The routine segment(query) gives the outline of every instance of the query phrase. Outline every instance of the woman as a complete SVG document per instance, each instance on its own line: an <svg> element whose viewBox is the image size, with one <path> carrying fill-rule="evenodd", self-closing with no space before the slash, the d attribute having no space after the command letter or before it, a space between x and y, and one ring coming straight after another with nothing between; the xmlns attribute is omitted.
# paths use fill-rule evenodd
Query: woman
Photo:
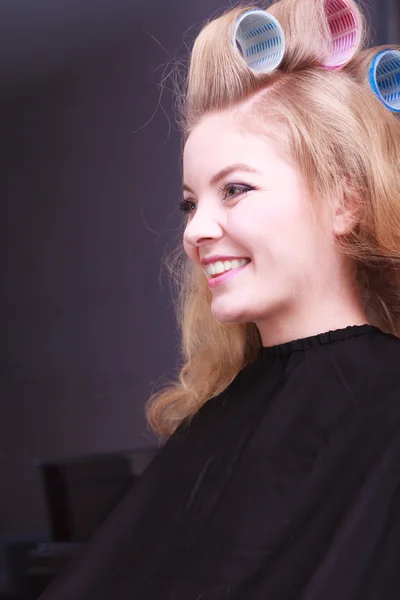
<svg viewBox="0 0 400 600"><path fill-rule="evenodd" d="M238 7L207 24L194 44L184 99L183 160L184 197L181 204L185 217L183 244L188 260L181 283L180 309L185 360L178 382L150 399L147 416L154 429L169 440L137 484L89 544L83 554L44 595L42 600L223 600L392 600L400 598L400 429L399 332L400 182L397 157L400 144L397 91L387 94L375 72L382 57L391 63L380 63L380 74L400 67L397 49L361 51L363 20L355 4L342 0L282 0L268 9L267 22L246 30L245 18L261 16ZM273 29L274 39L257 43L256 52L273 47L275 53L250 61L246 41Z"/></svg>

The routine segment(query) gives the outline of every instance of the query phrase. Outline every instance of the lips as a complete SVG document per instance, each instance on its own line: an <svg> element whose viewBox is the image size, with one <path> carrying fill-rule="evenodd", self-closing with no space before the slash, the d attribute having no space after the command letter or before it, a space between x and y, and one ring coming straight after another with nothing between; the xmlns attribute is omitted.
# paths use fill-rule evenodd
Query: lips
<svg viewBox="0 0 400 600"><path fill-rule="evenodd" d="M227 261L240 260L250 260L249 258L244 256L220 255L215 255L207 257L203 257L200 261L203 266L204 266L215 263L219 261L223 262Z"/></svg>
<svg viewBox="0 0 400 600"><path fill-rule="evenodd" d="M224 260L220 260L210 263L205 266L205 271L207 276L210 277L215 278L223 274L240 268L244 266L251 260L247 258L240 258L242 259Z"/></svg>
<svg viewBox="0 0 400 600"><path fill-rule="evenodd" d="M214 265L210 265L205 268L206 275L208 279L208 287L213 288L220 285L224 285L224 283L229 281L233 278L239 275L243 270L247 268L248 264L251 262L250 259L243 259L240 261L236 259L233 261L226 261L228 266L232 263L232 267L228 269L223 268L223 272L212 274L210 275L209 269Z"/></svg>

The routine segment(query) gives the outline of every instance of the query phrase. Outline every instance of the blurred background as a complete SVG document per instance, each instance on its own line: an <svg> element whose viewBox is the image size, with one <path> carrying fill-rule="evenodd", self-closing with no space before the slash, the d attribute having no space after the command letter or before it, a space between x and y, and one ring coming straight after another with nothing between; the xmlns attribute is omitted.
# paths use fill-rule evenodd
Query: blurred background
<svg viewBox="0 0 400 600"><path fill-rule="evenodd" d="M191 1L175 0L0 0L1 195L3 208L0 239L3 282L1 293L0 510L0 598L32 600L95 529L157 452L157 440L146 426L143 407L155 384L174 377L179 359L179 343L167 275L162 272L161 260L179 242L180 222L177 206L180 196L180 140L172 105L171 80L162 81L175 58L185 57L202 21L230 5L213 0ZM369 0L365 4L375 44L400 42L400 0Z"/></svg>

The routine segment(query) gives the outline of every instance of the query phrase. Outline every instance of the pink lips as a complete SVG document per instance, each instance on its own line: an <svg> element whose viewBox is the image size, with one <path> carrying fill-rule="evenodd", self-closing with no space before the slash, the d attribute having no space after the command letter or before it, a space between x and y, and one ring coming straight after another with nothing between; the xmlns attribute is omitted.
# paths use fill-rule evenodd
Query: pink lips
<svg viewBox="0 0 400 600"><path fill-rule="evenodd" d="M200 260L200 263L204 266L210 263L215 263L213 262L221 261L223 262L227 260L231 261L232 260L240 260L247 257L243 256L232 256L216 255L212 255L214 256L204 257Z"/></svg>
<svg viewBox="0 0 400 600"><path fill-rule="evenodd" d="M208 284L210 288L212 288L220 284L225 282L229 278L233 277L247 267L250 263L246 263L246 264L242 266L235 269L230 270L217 276L211 277L208 280Z"/></svg>

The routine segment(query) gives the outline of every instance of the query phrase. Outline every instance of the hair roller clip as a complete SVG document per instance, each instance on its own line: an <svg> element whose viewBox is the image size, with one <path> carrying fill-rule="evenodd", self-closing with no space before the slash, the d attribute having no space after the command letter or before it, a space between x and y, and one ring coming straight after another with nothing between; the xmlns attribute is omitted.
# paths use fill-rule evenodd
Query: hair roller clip
<svg viewBox="0 0 400 600"><path fill-rule="evenodd" d="M282 60L285 50L285 38L283 30L277 19L266 11L259 9L252 9L243 13L236 21L233 31L232 45L238 49L244 59L248 67L254 71L262 73L272 72L278 67Z"/></svg>
<svg viewBox="0 0 400 600"><path fill-rule="evenodd" d="M328 69L338 69L342 67L351 60L359 48L361 41L361 27L359 15L354 5L346 0L326 0L325 10L331 35L332 44L330 53L326 60L321 64Z"/></svg>
<svg viewBox="0 0 400 600"><path fill-rule="evenodd" d="M387 49L377 53L371 62L368 76L371 87L380 101L390 110L395 113L400 113L400 51Z"/></svg>

